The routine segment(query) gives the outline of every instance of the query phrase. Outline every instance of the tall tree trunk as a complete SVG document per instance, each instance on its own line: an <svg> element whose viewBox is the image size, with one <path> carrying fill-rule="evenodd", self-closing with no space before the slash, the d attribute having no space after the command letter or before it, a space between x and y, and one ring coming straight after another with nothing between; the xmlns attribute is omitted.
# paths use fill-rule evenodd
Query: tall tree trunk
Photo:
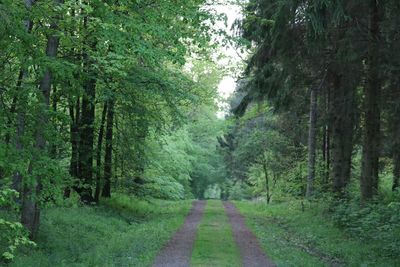
<svg viewBox="0 0 400 267"><path fill-rule="evenodd" d="M79 146L78 175L82 186L76 189L83 203L90 203L94 202L91 189L93 177L93 160L94 132L95 110L96 80L94 71L92 67L93 61L89 56L87 51L83 51L83 59L86 72L86 80L84 86L84 94L82 99L82 103L79 132L80 132ZM88 39L87 44L91 49L95 49L96 45L89 35L92 34L88 29L88 17L84 17L84 28L89 32L87 38Z"/></svg>
<svg viewBox="0 0 400 267"><path fill-rule="evenodd" d="M94 201L91 188L93 175L93 156L94 134L95 106L94 102L95 100L95 91L96 81L90 77L85 86L85 94L83 97L82 102L80 126L79 148L78 171L79 169L78 176L83 186L77 189L79 194L80 194L82 202L86 203L90 203Z"/></svg>
<svg viewBox="0 0 400 267"><path fill-rule="evenodd" d="M342 75L335 71L332 71L332 99L330 115L331 116L330 120L332 132L331 152L333 192L340 197L344 195L347 184L349 183L351 171L351 159L353 148L353 137L354 117L353 113L354 105L354 88L344 86L342 79L343 79Z"/></svg>
<svg viewBox="0 0 400 267"><path fill-rule="evenodd" d="M102 196L106 198L112 197L111 196L111 188L112 166L112 161L113 139L113 134L114 106L114 100L110 100L109 103L107 113L106 137L106 143L104 163L104 186L102 192Z"/></svg>
<svg viewBox="0 0 400 267"><path fill-rule="evenodd" d="M22 138L24 134L25 130L25 113L24 106L26 95L22 89L22 85L25 75L25 71L22 67L17 78L16 88L16 92L12 102L11 113L17 111L16 132L16 141L15 145L17 153L22 154L23 148ZM17 202L20 202L22 191L21 184L23 179L22 174L17 170L13 175L12 184L12 188L20 194L19 199L18 197ZM33 26L33 22L29 19L24 22L26 30L29 34L32 30ZM30 10L34 4L35 0L25 0L25 5L28 10ZM10 136L7 132L6 139L6 144L8 144L10 140ZM19 109L16 108L19 101ZM9 121L8 124L11 125L12 121Z"/></svg>
<svg viewBox="0 0 400 267"><path fill-rule="evenodd" d="M380 98L381 84L379 72L380 65L379 40L379 27L380 17L378 4L376 0L370 0L370 25L369 34L368 61L367 83L364 88L365 100L364 106L365 110L365 116L363 140L362 166L360 182L362 200L365 201L371 198L377 193L378 187L379 164L380 144L380 108L379 104Z"/></svg>
<svg viewBox="0 0 400 267"><path fill-rule="evenodd" d="M80 109L80 98L78 97L75 104L75 110L74 107L74 103L70 102L69 105L69 112L71 121L70 126L70 131L71 153L71 157L70 161L69 172L72 178L78 178L78 174L79 170L78 171L79 143L79 131ZM64 197L69 199L71 191L71 187L67 186L64 191Z"/></svg>
<svg viewBox="0 0 400 267"><path fill-rule="evenodd" d="M390 97L392 101L389 105L389 117L388 121L389 125L389 135L392 141L391 143L392 151L391 151L393 163L393 179L392 190L394 191L398 189L400 185L400 102L397 100L400 99L400 80L398 77L398 75L392 74L392 77L396 77L395 81L392 85L391 90L391 94L392 93Z"/></svg>
<svg viewBox="0 0 400 267"><path fill-rule="evenodd" d="M32 239L36 237L39 225L40 215L39 198L42 185L41 177L37 175L35 183L36 185L25 183L21 213L21 222L29 232ZM49 108L50 98L50 94L52 83L52 73L48 68L45 72L43 77L40 82L39 87L41 94L39 97L42 105L43 110L38 116L35 142L35 146L39 153L45 153L46 143L44 130L46 129L48 122L47 111ZM46 52L46 56L50 58L55 58L57 55L59 43L59 36L49 36L47 41ZM34 169L37 158L34 158L30 165L30 173L32 173L32 167ZM56 0L55 5L63 4L63 0ZM57 25L53 23L50 27L53 29L57 29Z"/></svg>
<svg viewBox="0 0 400 267"><path fill-rule="evenodd" d="M325 87L327 89L323 90L323 98L321 102L323 103L322 111L324 115L323 114L323 119L322 136L323 134L321 147L322 155L322 160L324 164L324 169L322 174L323 176L323 188L324 190L328 189L329 185L330 165L330 144L329 121L329 112L330 98L330 94L329 87Z"/></svg>
<svg viewBox="0 0 400 267"><path fill-rule="evenodd" d="M330 163L331 159L330 152L331 145L330 144L331 136L330 125L329 120L330 120L329 116L330 104L331 106L330 96L331 92L330 91L330 87L327 87L326 92L327 96L326 101L326 106L325 110L326 118L326 125L324 131L326 136L324 145L325 147L325 160L326 164L325 175L325 185L327 186L329 182L330 172Z"/></svg>
<svg viewBox="0 0 400 267"><path fill-rule="evenodd" d="M52 110L55 114L57 111L58 100L57 93L57 87L55 86L53 86L52 94L51 98L52 104L51 102L52 108ZM56 159L58 155L57 156L58 152L57 144L51 144L50 147L50 154L51 158Z"/></svg>
<svg viewBox="0 0 400 267"><path fill-rule="evenodd" d="M317 112L317 88L312 86L310 94L310 111L309 124L308 147L308 177L307 182L306 197L311 197L313 193L314 189L315 172L316 152L316 134Z"/></svg>
<svg viewBox="0 0 400 267"><path fill-rule="evenodd" d="M99 201L101 189L101 169L100 171L101 166L101 162L102 146L103 142L104 126L106 118L107 112L107 103L106 101L103 108L101 122L99 131L98 138L96 161L96 183L95 194L94 198L96 203L100 202Z"/></svg>
<svg viewBox="0 0 400 267"><path fill-rule="evenodd" d="M400 184L400 140L397 140L398 144L397 142L396 150L393 155L393 179L392 190L394 191L398 189ZM398 139L400 138L398 137L397 137ZM400 130L399 133L400 135ZM398 128L400 128L399 126Z"/></svg>

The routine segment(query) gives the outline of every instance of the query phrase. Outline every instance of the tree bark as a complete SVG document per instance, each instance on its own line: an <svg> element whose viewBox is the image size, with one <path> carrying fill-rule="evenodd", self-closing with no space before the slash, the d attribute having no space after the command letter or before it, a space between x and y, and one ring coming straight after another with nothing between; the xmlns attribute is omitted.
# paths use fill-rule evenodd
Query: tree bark
<svg viewBox="0 0 400 267"><path fill-rule="evenodd" d="M106 143L104 163L104 186L102 192L102 196L106 198L112 197L111 196L111 188L112 166L112 161L113 139L113 134L114 106L114 100L110 100L108 106L107 114L106 137Z"/></svg>
<svg viewBox="0 0 400 267"><path fill-rule="evenodd" d="M323 189L326 190L329 186L330 164L330 135L329 130L330 132L329 123L329 117L330 93L329 88L326 88L323 92L323 100L322 98L323 107L322 109L324 120L322 131L322 136L323 134L321 147L322 155L322 160L324 164L323 179Z"/></svg>
<svg viewBox="0 0 400 267"><path fill-rule="evenodd" d="M41 176L37 176L35 181L36 185L32 184L25 184L21 213L21 222L29 232L32 239L35 239L39 228L40 215L39 198L42 185ZM35 146L39 153L45 153L46 145L46 141L44 131L46 128L48 122L47 111L49 109L50 97L50 93L53 79L51 71L47 68L40 82L39 87L41 93L40 98L43 109L38 118L36 131ZM55 58L57 55L59 43L59 36L53 35L48 37L46 48L46 56L50 58ZM37 158L35 158L31 161L29 173L31 173ZM56 0L55 5L63 4L63 0ZM49 28L57 29L57 24L52 24Z"/></svg>
<svg viewBox="0 0 400 267"><path fill-rule="evenodd" d="M263 155L263 161L262 166L263 164L263 169L264 173L266 186L267 200L267 204L269 204L271 199L270 191L269 180L267 165L265 157Z"/></svg>
<svg viewBox="0 0 400 267"><path fill-rule="evenodd" d="M100 171L101 165L101 157L103 140L104 128L107 112L107 103L106 101L103 108L101 122L98 137L97 151L96 160L96 183L95 194L94 199L95 197L95 202L98 203L99 201L101 189L101 169Z"/></svg>
<svg viewBox="0 0 400 267"><path fill-rule="evenodd" d="M82 202L88 204L94 202L94 198L92 195L93 165L94 128L95 114L95 103L96 81L95 74L91 66L94 62L89 57L87 51L83 51L83 59L86 72L86 80L84 86L84 94L82 100L81 115L80 119L79 136L78 177L81 183L81 187L76 187L76 190L80 196ZM93 37L87 36L88 42L88 46L94 50L96 46L95 43L89 39ZM88 17L84 17L84 28L88 30Z"/></svg>
<svg viewBox="0 0 400 267"><path fill-rule="evenodd" d="M329 120L330 120L329 116L329 112L331 104L331 98L330 96L331 94L329 86L326 90L327 97L326 102L326 106L325 111L327 115L326 116L326 125L324 130L326 135L325 144L324 143L325 149L325 160L326 164L325 175L325 185L328 186L330 174L331 150L331 141L330 143L331 137L331 132Z"/></svg>
<svg viewBox="0 0 400 267"><path fill-rule="evenodd" d="M69 172L72 178L78 178L78 174L79 170L78 171L79 143L79 131L80 109L80 98L78 97L75 104L75 110L74 108L74 104L70 102L69 105L69 113L71 121L70 126L70 131L71 153L71 157L70 161ZM71 190L70 186L67 186L64 191L64 198L69 198L70 196ZM73 187L76 189L76 186Z"/></svg>
<svg viewBox="0 0 400 267"><path fill-rule="evenodd" d="M332 183L333 191L337 196L341 197L344 195L347 184L349 183L351 171L351 159L353 148L354 116L353 112L354 106L354 88L346 87L343 83L342 78L343 80L342 74L340 74L334 69L331 74L332 78L332 100L330 114L330 120L332 132L331 133L331 152L332 174Z"/></svg>
<svg viewBox="0 0 400 267"><path fill-rule="evenodd" d="M368 56L368 62L367 83L364 88L365 100L365 113L363 141L362 164L360 183L362 200L366 201L370 199L377 193L378 187L379 164L380 144L380 108L379 104L380 98L381 84L379 72L380 65L379 40L379 23L380 19L378 3L374 0L370 0L370 20Z"/></svg>
<svg viewBox="0 0 400 267"><path fill-rule="evenodd" d="M396 151L394 152L393 159L393 179L392 190L395 191L399 188L400 182L400 140L397 140L398 144L397 142Z"/></svg>
<svg viewBox="0 0 400 267"><path fill-rule="evenodd" d="M53 86L52 91L51 99L52 103L51 102L52 110L55 114L57 111L58 105L57 88L56 86ZM50 152L51 158L56 159L58 155L58 151L57 144L51 144L50 147Z"/></svg>
<svg viewBox="0 0 400 267"><path fill-rule="evenodd" d="M310 93L310 111L309 124L308 147L308 177L307 182L306 197L311 197L313 193L314 189L315 172L316 152L316 134L317 112L317 89L313 86Z"/></svg>
<svg viewBox="0 0 400 267"><path fill-rule="evenodd" d="M82 202L89 203L94 201L91 188L93 175L93 156L94 134L94 130L95 108L94 104L95 96L95 86L96 81L90 78L90 79L85 86L85 94L82 99L81 116L79 133L79 137L78 170L78 176L83 186L76 191L80 194Z"/></svg>
<svg viewBox="0 0 400 267"><path fill-rule="evenodd" d="M391 77L396 77L394 82L392 82L390 99L393 101L389 105L389 117L388 121L389 127L389 136L391 140L391 148L392 146L391 152L393 164L393 177L392 190L395 191L399 189L400 183L400 102L397 100L400 99L400 81L397 74L393 73Z"/></svg>

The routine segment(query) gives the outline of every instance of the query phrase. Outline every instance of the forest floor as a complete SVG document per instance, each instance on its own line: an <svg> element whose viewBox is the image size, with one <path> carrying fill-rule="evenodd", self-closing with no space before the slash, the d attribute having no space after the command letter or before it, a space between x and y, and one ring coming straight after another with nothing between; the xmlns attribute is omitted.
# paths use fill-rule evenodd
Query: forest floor
<svg viewBox="0 0 400 267"><path fill-rule="evenodd" d="M216 266L221 267L238 267L242 266L247 267L265 267L276 266L267 258L254 234L248 229L243 218L233 204L229 202L223 202L216 200L208 200L203 216L203 207L206 202L200 201L194 202L193 208L185 222L181 228L161 251L157 258L153 267L185 267L189 266L198 267ZM194 242L195 246L193 252L191 250ZM201 222L198 228L196 227L202 217Z"/></svg>
<svg viewBox="0 0 400 267"><path fill-rule="evenodd" d="M8 266L27 267L91 267L102 266L106 267L135 266L140 267L151 266L156 255L171 237L183 223L190 210L192 201L139 200L128 196L115 194L110 200L104 201L98 206L80 206L50 207L43 210L38 240L35 248L27 247L20 250L14 261Z"/></svg>
<svg viewBox="0 0 400 267"><path fill-rule="evenodd" d="M36 248L27 248L20 251L13 262L8 266L34 267L59 266L133 266L144 267L153 265L171 267L184 266L205 267L274 266L299 266L303 267L326 266L400 266L397 256L384 255L379 244L372 242L364 242L348 235L334 224L324 212L324 208L315 204L305 205L304 211L299 202L293 201L270 204L247 201L222 202L218 200L198 201L184 201L140 200L122 195L118 195L96 207L77 206L45 208ZM171 263L175 259L182 264Z"/></svg>
<svg viewBox="0 0 400 267"><path fill-rule="evenodd" d="M384 245L375 241L368 242L349 235L343 229L339 229L327 213L327 208L319 203L308 203L304 205L299 200L290 200L280 203L267 204L264 202L242 201L234 201L234 203L246 220L246 224L252 231L256 235L264 250L278 266L296 266L309 267L330 266L334 267L343 266L357 266L395 267L400 266L400 261L397 255L387 255L384 251Z"/></svg>
<svg viewBox="0 0 400 267"><path fill-rule="evenodd" d="M197 201L193 203L193 206L183 225L181 227L174 235L160 252L156 258L155 262L153 267L162 267L166 266L177 267L184 267L188 266L191 258L193 246L196 236L198 224L200 223L203 213L206 202L204 201Z"/></svg>

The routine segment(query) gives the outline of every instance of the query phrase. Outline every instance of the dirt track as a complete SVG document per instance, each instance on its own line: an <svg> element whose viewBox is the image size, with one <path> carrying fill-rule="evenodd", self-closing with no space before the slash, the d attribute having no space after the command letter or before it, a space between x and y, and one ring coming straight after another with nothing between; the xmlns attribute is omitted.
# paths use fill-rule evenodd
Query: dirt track
<svg viewBox="0 0 400 267"><path fill-rule="evenodd" d="M193 246L196 236L198 224L200 223L206 202L204 201L197 201L193 203L193 206L183 225L174 235L166 245L160 252L156 258L153 267L189 267Z"/></svg>
<svg viewBox="0 0 400 267"><path fill-rule="evenodd" d="M224 202L225 211L231 223L234 236L237 245L238 245L241 255L243 267L272 267L276 266L271 260L267 258L260 245L256 237L248 228L245 224L244 217L241 215L233 204L229 202Z"/></svg>
<svg viewBox="0 0 400 267"><path fill-rule="evenodd" d="M153 267L189 267L194 243L196 238L197 229L202 217L206 203L206 201L195 201L192 208L183 225L175 234L160 252L156 258ZM242 259L242 266L247 267L274 267L276 266L264 253L256 237L247 227L243 216L241 215L233 204L229 202L224 202L224 208L231 224L235 241L240 251L240 255ZM219 266L211 266L215 267Z"/></svg>

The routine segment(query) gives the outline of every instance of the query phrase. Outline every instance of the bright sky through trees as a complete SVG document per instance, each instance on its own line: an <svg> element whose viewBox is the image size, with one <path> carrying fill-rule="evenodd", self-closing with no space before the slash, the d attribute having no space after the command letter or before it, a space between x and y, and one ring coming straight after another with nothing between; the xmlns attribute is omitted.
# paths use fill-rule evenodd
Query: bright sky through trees
<svg viewBox="0 0 400 267"><path fill-rule="evenodd" d="M215 7L216 11L221 14L225 14L226 18L226 24L223 22L219 22L216 26L226 30L229 34L233 34L232 26L237 19L241 17L241 11L239 6L231 3L224 4L220 4ZM224 66L228 65L232 66L233 65L237 66L237 65L241 64L242 57L237 54L241 52L230 45L220 48L222 53L226 58L221 59L218 63ZM226 100L233 92L236 86L236 78L234 77L237 73L231 73L225 76L221 81L218 87L218 91L220 96L221 96L222 100ZM226 103L220 102L219 104L220 110L218 113L218 118L223 118L228 111L228 107Z"/></svg>

